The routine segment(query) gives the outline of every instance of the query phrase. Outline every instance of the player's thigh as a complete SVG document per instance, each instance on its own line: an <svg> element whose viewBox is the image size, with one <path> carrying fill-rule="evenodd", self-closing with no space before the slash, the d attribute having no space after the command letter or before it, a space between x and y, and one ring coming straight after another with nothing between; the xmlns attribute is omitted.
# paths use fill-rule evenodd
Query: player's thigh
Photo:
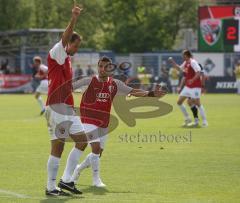
<svg viewBox="0 0 240 203"><path fill-rule="evenodd" d="M200 98L196 98L193 100L195 105L199 107L200 106L201 106Z"/></svg>
<svg viewBox="0 0 240 203"><path fill-rule="evenodd" d="M201 88L192 88L191 93L191 98L197 106L198 103L199 104L200 104L201 90Z"/></svg>
<svg viewBox="0 0 240 203"><path fill-rule="evenodd" d="M72 116L69 116L68 118L71 123L71 125L69 129L69 133L72 139L76 142L87 142L86 133L85 135L84 127L81 121L79 116L75 116L76 115Z"/></svg>
<svg viewBox="0 0 240 203"><path fill-rule="evenodd" d="M42 94L39 92L35 92L35 98L38 99L38 97Z"/></svg>
<svg viewBox="0 0 240 203"><path fill-rule="evenodd" d="M56 156L54 157L58 157L60 158L64 149L65 139L53 139L55 140L51 140L51 155Z"/></svg>
<svg viewBox="0 0 240 203"><path fill-rule="evenodd" d="M186 96L182 96L180 95L177 102L178 105L180 105L188 98Z"/></svg>
<svg viewBox="0 0 240 203"><path fill-rule="evenodd" d="M187 100L188 105L191 106L195 103L194 100L195 99L189 98Z"/></svg>
<svg viewBox="0 0 240 203"><path fill-rule="evenodd" d="M84 130L80 120L79 116L75 116L75 112L73 111L72 107L66 107L66 105L58 104L60 105L55 105L47 106L45 116L46 118L51 141L52 140L59 139L65 138L64 139L69 137L69 135L75 135L74 140L86 141L86 137L84 134Z"/></svg>
<svg viewBox="0 0 240 203"><path fill-rule="evenodd" d="M186 86L185 86L180 93L180 97L184 97L187 98L191 97L192 92L192 88L190 88Z"/></svg>
<svg viewBox="0 0 240 203"><path fill-rule="evenodd" d="M100 154L101 152L101 148L100 141L94 141L96 142L92 142L90 143L92 150L92 152L95 154Z"/></svg>
<svg viewBox="0 0 240 203"><path fill-rule="evenodd" d="M99 132L100 136L100 146L102 150L104 149L108 138L108 128L101 128L99 129L100 133Z"/></svg>
<svg viewBox="0 0 240 203"><path fill-rule="evenodd" d="M97 134L98 132L98 138L94 140L90 141L92 149L92 152L95 153L99 154L101 155L105 147L106 142L108 137L108 128L104 128L98 127Z"/></svg>
<svg viewBox="0 0 240 203"><path fill-rule="evenodd" d="M36 92L44 94L47 94L48 90L48 80L43 80L39 83L41 84L37 87Z"/></svg>
<svg viewBox="0 0 240 203"><path fill-rule="evenodd" d="M88 144L87 141L86 134L84 132L80 132L82 133L72 134L70 136L75 143L75 147L80 150L83 151L84 151Z"/></svg>
<svg viewBox="0 0 240 203"><path fill-rule="evenodd" d="M72 124L69 130L70 136L75 143L76 143L75 147L83 151L84 151L87 146L87 137L82 124L79 117L77 116L75 116L71 118L71 120Z"/></svg>

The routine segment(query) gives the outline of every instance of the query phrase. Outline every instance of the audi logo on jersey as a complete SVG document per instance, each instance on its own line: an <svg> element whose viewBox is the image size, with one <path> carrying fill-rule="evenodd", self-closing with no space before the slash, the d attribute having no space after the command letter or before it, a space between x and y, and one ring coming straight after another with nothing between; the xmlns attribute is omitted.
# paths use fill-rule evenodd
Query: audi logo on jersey
<svg viewBox="0 0 240 203"><path fill-rule="evenodd" d="M110 94L108 93L97 93L96 96L97 98L102 99L106 99L110 97Z"/></svg>

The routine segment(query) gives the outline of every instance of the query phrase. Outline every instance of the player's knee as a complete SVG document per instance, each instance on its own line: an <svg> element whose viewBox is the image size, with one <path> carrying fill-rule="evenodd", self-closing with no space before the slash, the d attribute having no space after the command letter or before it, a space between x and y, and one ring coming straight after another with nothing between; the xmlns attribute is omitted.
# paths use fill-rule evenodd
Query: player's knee
<svg viewBox="0 0 240 203"><path fill-rule="evenodd" d="M59 157L60 158L64 149L64 145L60 145L58 146L56 148L56 146L51 149L51 155L56 156L54 157Z"/></svg>
<svg viewBox="0 0 240 203"><path fill-rule="evenodd" d="M178 100L177 103L177 105L182 105L182 101L180 100Z"/></svg>
<svg viewBox="0 0 240 203"><path fill-rule="evenodd" d="M91 143L92 151L94 154L101 154L101 150L100 143L96 142L95 143Z"/></svg>
<svg viewBox="0 0 240 203"><path fill-rule="evenodd" d="M82 151L84 151L86 149L87 145L87 143L77 142L75 145L76 148Z"/></svg>

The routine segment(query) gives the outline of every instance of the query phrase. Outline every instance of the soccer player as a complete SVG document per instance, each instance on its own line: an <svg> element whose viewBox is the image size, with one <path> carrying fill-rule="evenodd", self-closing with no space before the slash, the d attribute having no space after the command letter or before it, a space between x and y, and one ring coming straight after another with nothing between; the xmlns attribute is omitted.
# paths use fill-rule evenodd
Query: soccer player
<svg viewBox="0 0 240 203"><path fill-rule="evenodd" d="M74 104L72 92L72 69L70 57L76 53L81 43L81 37L73 31L78 18L82 10L76 3L74 3L71 20L63 34L61 39L50 51L48 57L48 74L49 86L46 111L46 116L48 124L49 133L51 138L51 153L48 160L47 167L48 178L47 183L46 195L57 196L67 196L70 194L61 190L64 189L75 194L81 194L81 191L76 188L74 183L70 181L71 176L79 160L82 153L82 149L80 143L87 142L86 136L84 132L82 124L79 117L74 115L74 111L73 106ZM69 154L63 176L58 185L59 187L56 186L56 179L61 156L64 148L64 144L65 138L58 137L58 130L63 134L71 137L71 139L75 142L75 146ZM67 131L63 124L67 122L72 123Z"/></svg>
<svg viewBox="0 0 240 203"><path fill-rule="evenodd" d="M38 56L35 56L33 59L34 65L37 69L37 72L34 77L39 80L40 80L40 83L35 92L35 97L39 104L41 109L40 115L43 115L45 111L45 106L42 99L41 94L47 94L48 90L48 79L47 81L48 67L46 65L42 64L42 58Z"/></svg>
<svg viewBox="0 0 240 203"><path fill-rule="evenodd" d="M193 127L197 127L199 124L198 110L196 105L194 103L193 99L189 97L188 99L187 97L187 103L191 110L194 118L194 123L188 123L187 125L185 122L183 126L187 126L186 125L190 127L190 126ZM180 80L180 84L178 88L178 92L180 95L180 93L183 88L185 84L185 77L182 77L181 82Z"/></svg>
<svg viewBox="0 0 240 203"><path fill-rule="evenodd" d="M175 67L182 71L183 71L185 78L185 85L182 91L181 92L178 100L177 103L183 114L185 118L185 125L187 125L191 123L191 119L189 115L186 110L185 105L184 107L183 103L187 98L191 98L194 103L198 108L201 116L202 118L202 126L204 127L208 126L208 123L206 117L205 111L203 105L201 105L200 101L201 89L202 85L201 78L201 67L200 67L198 62L194 59L190 51L188 50L184 50L183 53L183 57L184 61L182 65L179 66L171 57L169 60Z"/></svg>
<svg viewBox="0 0 240 203"><path fill-rule="evenodd" d="M239 60L237 65L235 67L234 71L236 79L237 90L237 94L239 94L240 96L240 60Z"/></svg>
<svg viewBox="0 0 240 203"><path fill-rule="evenodd" d="M86 168L90 166L92 167L93 181L93 186L100 187L105 187L105 185L102 181L100 177L100 156L103 152L105 143L107 138L109 121L110 117L110 113L113 100L116 95L132 95L138 97L162 97L167 93L159 88L154 91L147 91L139 89L134 89L126 85L119 80L109 77L111 73L106 71L105 67L112 61L107 57L102 57L98 63L98 75L91 78L87 78L77 81L73 86L75 90L82 86L87 85L87 88L83 94L80 106L81 119L90 144L92 149L92 151L85 159L81 164L77 166L73 174L71 181L76 183L79 177L81 172ZM87 143L84 143L85 147L87 147Z"/></svg>

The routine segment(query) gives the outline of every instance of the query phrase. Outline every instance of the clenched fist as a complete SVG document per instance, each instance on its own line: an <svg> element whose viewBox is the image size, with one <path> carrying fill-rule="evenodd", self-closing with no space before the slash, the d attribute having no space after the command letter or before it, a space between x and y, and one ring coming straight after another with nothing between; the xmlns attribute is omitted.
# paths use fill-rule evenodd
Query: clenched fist
<svg viewBox="0 0 240 203"><path fill-rule="evenodd" d="M72 17L75 19L80 15L82 10L83 10L83 7L82 6L77 4L75 0L74 1L74 5L72 11Z"/></svg>

